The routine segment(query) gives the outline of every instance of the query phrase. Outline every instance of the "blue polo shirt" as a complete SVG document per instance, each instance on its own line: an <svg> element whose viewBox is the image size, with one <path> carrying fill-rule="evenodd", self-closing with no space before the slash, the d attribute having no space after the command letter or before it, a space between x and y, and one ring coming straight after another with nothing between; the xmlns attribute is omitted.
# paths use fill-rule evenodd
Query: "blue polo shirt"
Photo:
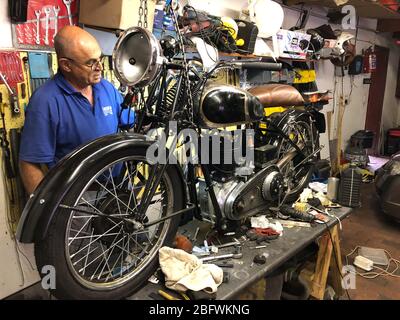
<svg viewBox="0 0 400 320"><path fill-rule="evenodd" d="M98 83L93 85L94 106L92 107L87 98L85 97L68 83L61 73L57 74L34 92L27 107L24 128L22 133L19 158L28 162L46 164L51 167L62 158L79 146L104 135L116 133L118 129L118 118L122 97L111 83L103 79ZM128 110L124 110L123 121L125 124L128 116ZM130 124L134 119L134 112L130 113Z"/></svg>

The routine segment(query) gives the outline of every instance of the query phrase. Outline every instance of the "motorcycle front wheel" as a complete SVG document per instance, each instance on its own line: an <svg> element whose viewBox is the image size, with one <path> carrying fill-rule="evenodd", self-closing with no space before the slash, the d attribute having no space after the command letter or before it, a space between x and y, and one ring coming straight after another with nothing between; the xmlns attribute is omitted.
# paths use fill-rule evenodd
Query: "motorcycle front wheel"
<svg viewBox="0 0 400 320"><path fill-rule="evenodd" d="M53 266L56 273L56 287L50 290L58 299L120 299L128 296L144 285L149 277L154 273L158 266L158 250L163 246L172 244L180 219L179 215L144 228L136 228L132 221L139 221L138 210L152 166L146 160L146 147L138 147L133 149L121 151L98 159L90 170L80 177L60 201L60 205L45 237L42 241L35 243L35 256L39 272L45 266ZM139 218L142 224L148 224L184 208L184 196L183 187L176 181L180 181L178 169L167 165L144 217Z"/></svg>

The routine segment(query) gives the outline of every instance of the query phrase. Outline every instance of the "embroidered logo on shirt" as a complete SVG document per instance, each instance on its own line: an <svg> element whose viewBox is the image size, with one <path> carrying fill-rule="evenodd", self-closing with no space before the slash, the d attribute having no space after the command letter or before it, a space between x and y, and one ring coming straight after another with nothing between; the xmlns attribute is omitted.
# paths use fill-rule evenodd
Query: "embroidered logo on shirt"
<svg viewBox="0 0 400 320"><path fill-rule="evenodd" d="M113 111L111 106L104 106L106 107L102 107L103 112L104 116L113 115Z"/></svg>

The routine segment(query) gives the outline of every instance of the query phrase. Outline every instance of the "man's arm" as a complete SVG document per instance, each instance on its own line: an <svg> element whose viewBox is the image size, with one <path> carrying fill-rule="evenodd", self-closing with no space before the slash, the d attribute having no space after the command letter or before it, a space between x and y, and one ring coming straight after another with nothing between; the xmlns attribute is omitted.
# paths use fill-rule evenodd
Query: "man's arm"
<svg viewBox="0 0 400 320"><path fill-rule="evenodd" d="M29 195L32 194L43 178L44 174L39 164L32 163L21 160L19 162L19 167L22 180L25 187L26 191Z"/></svg>

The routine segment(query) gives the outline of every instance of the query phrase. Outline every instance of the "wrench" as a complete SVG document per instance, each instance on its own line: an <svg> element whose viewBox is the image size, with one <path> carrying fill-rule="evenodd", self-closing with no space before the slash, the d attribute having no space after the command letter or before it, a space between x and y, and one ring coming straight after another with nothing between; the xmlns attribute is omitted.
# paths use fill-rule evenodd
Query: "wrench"
<svg viewBox="0 0 400 320"><path fill-rule="evenodd" d="M53 40L58 31L58 16L60 9L60 7L58 6L53 6L54 16L54 27Z"/></svg>
<svg viewBox="0 0 400 320"><path fill-rule="evenodd" d="M46 16L45 25L45 37L44 42L47 46L49 43L49 39L48 35L49 27L49 19L51 11L51 9L50 7L46 7L44 8L45 18Z"/></svg>
<svg viewBox="0 0 400 320"><path fill-rule="evenodd" d="M6 80L4 75L0 72L0 77L6 86L12 96L14 93L13 91Z"/></svg>
<svg viewBox="0 0 400 320"><path fill-rule="evenodd" d="M63 2L66 7L69 20L69 24L72 26L73 24L71 12L71 4L73 0L63 0Z"/></svg>
<svg viewBox="0 0 400 320"><path fill-rule="evenodd" d="M36 44L40 44L40 37L39 33L40 19L41 11L39 10L35 10L36 20L37 20L36 25Z"/></svg>

